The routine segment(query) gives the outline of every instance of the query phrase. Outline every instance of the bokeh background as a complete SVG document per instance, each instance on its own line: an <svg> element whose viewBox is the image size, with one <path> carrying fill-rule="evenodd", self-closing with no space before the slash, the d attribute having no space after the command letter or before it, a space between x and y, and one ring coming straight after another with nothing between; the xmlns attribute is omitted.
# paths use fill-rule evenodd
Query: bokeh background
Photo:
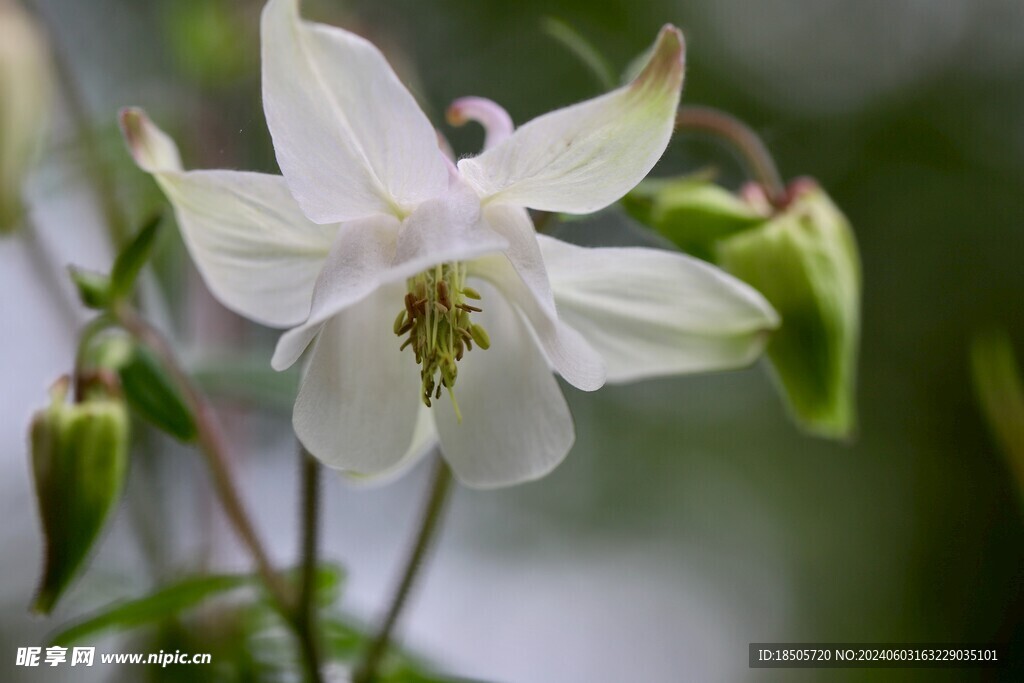
<svg viewBox="0 0 1024 683"><path fill-rule="evenodd" d="M537 683L724 681L1022 681L1023 670L749 670L746 644L752 641L1007 642L1024 649L1022 498L975 405L967 352L974 332L994 323L1024 348L1024 8L1018 0L525 0L504 3L475 0L305 0L305 16L349 27L378 43L461 154L477 150L482 133L443 127L443 110L453 98L472 93L502 102L517 123L601 91L588 69L542 29L547 16L572 25L620 69L645 48L665 21L683 26L689 43L684 102L722 107L748 121L763 135L786 176L814 175L850 217L862 251L865 287L857 438L845 445L806 437L790 422L764 368L614 387L589 395L567 389L579 435L568 461L543 481L497 492L457 491L448 525L403 629L405 643L448 672L490 681ZM87 316L55 274L68 262L105 269L111 253L65 101L58 101L44 159L28 186L36 243L23 234L0 239L0 568L0 678L9 681L60 680L72 670L14 669L16 647L42 644L57 625L120 596L142 594L163 578L204 567L245 568L246 562L220 517L195 454L151 433L136 450L127 498L86 575L51 620L32 619L26 610L41 561L39 531L27 470L25 428L51 381L71 365L74 331ZM259 100L258 0L39 0L85 100L103 156L114 170L118 195L135 224L163 203L150 180L133 168L116 131L116 110L140 104L179 141L188 166L277 171ZM148 286L150 313L168 327L217 395L233 439L245 495L280 564L294 561L297 463L288 418L295 378L266 372L275 334L243 322L209 299L173 231L167 230ZM325 553L349 569L342 607L362 620L376 617L406 545L425 482L423 467L389 487L357 490L330 476L326 482ZM657 174L717 165L726 184L738 185L743 175L726 149L688 136L673 142ZM652 239L616 209L591 219L558 227L556 235L585 244L643 244ZM73 680L144 680L145 671L96 667Z"/></svg>

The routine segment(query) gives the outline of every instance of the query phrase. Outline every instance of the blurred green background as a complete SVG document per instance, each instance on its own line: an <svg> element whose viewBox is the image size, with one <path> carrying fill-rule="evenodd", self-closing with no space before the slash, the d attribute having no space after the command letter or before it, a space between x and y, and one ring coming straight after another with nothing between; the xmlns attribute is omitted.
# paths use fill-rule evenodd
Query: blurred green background
<svg viewBox="0 0 1024 683"><path fill-rule="evenodd" d="M1024 680L1022 667L993 670L748 670L745 662L750 641L1007 642L1024 652L1024 534L1021 497L975 403L970 377L968 346L977 329L997 324L1024 350L1024 7L1018 0L610 0L437 1L305 0L304 15L359 32L379 44L460 154L474 153L483 139L479 129L452 130L443 125L443 109L456 97L473 94L498 100L518 123L601 91L588 69L542 29L545 17L556 17L581 32L619 70L647 46L665 21L682 26L689 42L684 103L723 107L761 132L785 176L815 176L852 221L861 250L865 283L857 438L847 445L806 437L789 421L764 369L611 387L591 395L567 391L577 422L578 442L566 463L541 482L494 493L458 491L451 524L410 618L409 643L456 673L516 683L615 681L923 681ZM259 100L259 0L39 0L84 90L106 156L116 167L119 195L137 220L161 203L158 194L120 147L114 119L119 106L140 105L180 142L187 166L277 171ZM375 615L419 494L420 472L388 489L355 492L331 481L327 531L330 554L351 568L354 613ZM243 324L205 298L175 237L164 243L159 271L184 340L213 349L249 344L255 359L267 358L275 335ZM726 185L737 187L744 177L727 149L688 135L673 141L656 175L717 166ZM642 244L653 239L615 208L589 220L558 226L555 235L585 244ZM5 661L22 642L23 607L30 597L12 589L32 585L34 556L5 571L0 636ZM75 149L60 113L32 197L43 205L82 179L53 159ZM271 420L280 442L260 459L256 490L272 490L274 471L292 475L285 396L255 417ZM16 434L44 394L46 377L3 417L5 434ZM96 557L97 572L140 572L111 549L122 524ZM291 528L271 521L273 510L257 510L284 549L294 545ZM8 331L2 342L4 364L34 341ZM15 680L48 680L49 671L14 671ZM7 488L28 490L19 462ZM4 436L9 461L23 457L16 439ZM49 229L54 244L76 227L69 222ZM30 533L34 512L23 506L16 514ZM235 405L232 420L255 419ZM4 559L20 547L5 537Z"/></svg>

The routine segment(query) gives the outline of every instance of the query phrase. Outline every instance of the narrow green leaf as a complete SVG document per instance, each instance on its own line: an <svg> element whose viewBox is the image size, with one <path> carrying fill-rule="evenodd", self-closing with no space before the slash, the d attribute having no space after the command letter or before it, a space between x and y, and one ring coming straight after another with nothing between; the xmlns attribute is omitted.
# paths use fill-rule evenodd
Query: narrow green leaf
<svg viewBox="0 0 1024 683"><path fill-rule="evenodd" d="M1024 503L1024 391L1011 341L1005 331L990 331L976 336L971 345L971 365L974 387L978 402L990 429L1000 447L1015 478L1018 490Z"/></svg>
<svg viewBox="0 0 1024 683"><path fill-rule="evenodd" d="M52 645L65 647L86 637L109 631L121 631L160 621L197 605L212 596L257 583L256 579L251 575L212 575L186 579L162 588L147 596L132 600L121 601L102 609L97 613L62 630L52 638Z"/></svg>
<svg viewBox="0 0 1024 683"><path fill-rule="evenodd" d="M130 406L149 422L184 442L192 441L196 435L196 426L192 414L175 386L153 353L143 346L135 345L131 355L118 370L124 392Z"/></svg>
<svg viewBox="0 0 1024 683"><path fill-rule="evenodd" d="M130 294L133 288L139 272L151 255L161 221L162 215L158 213L148 221L127 246L120 253L115 260L110 277L110 293L112 299L122 298Z"/></svg>
<svg viewBox="0 0 1024 683"><path fill-rule="evenodd" d="M616 79L612 68L600 52L585 38L575 29L565 22L553 17L544 17L542 21L542 29L549 36L561 44L581 62L594 77L603 90L612 90L616 84Z"/></svg>

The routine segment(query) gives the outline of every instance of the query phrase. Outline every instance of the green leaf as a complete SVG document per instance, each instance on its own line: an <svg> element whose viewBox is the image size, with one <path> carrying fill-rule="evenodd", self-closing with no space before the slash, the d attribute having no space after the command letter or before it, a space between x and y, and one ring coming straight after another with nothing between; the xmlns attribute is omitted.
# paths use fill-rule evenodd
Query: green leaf
<svg viewBox="0 0 1024 683"><path fill-rule="evenodd" d="M334 660L353 663L357 662L371 640L369 629L348 617L335 614L325 614L321 619L320 624L326 653ZM431 667L418 657L411 656L404 651L392 648L380 664L376 679L378 683L485 683L481 681L453 677L430 672Z"/></svg>
<svg viewBox="0 0 1024 683"><path fill-rule="evenodd" d="M128 417L122 401L105 397L74 404L65 403L68 382L65 378L54 387L51 406L38 412L33 419L30 434L32 468L36 495L45 538L45 562L43 576L32 607L35 612L49 613L81 568L120 496L126 474L128 447Z"/></svg>
<svg viewBox="0 0 1024 683"><path fill-rule="evenodd" d="M97 310L107 309L111 300L111 284L109 276L98 272L85 269L75 266L69 266L69 275L76 288L79 298L86 307Z"/></svg>
<svg viewBox="0 0 1024 683"><path fill-rule="evenodd" d="M971 345L971 364L973 384L979 405L993 435L1000 447L1015 478L1019 493L1024 494L1024 392L1012 344L1005 331L990 331L976 336Z"/></svg>
<svg viewBox="0 0 1024 683"><path fill-rule="evenodd" d="M333 563L323 562L317 568L314 581L316 602L322 607L327 607L337 602L341 596L347 576L343 567Z"/></svg>
<svg viewBox="0 0 1024 683"><path fill-rule="evenodd" d="M314 576L314 595L316 604L322 607L328 607L340 599L345 582L347 578L347 574L343 567L335 563L329 562L322 562L317 566ZM285 572L286 579L298 590L298 584L303 570L302 567L296 567Z"/></svg>
<svg viewBox="0 0 1024 683"><path fill-rule="evenodd" d="M196 425L191 413L177 389L158 360L150 350L136 343L130 355L118 369L123 390L130 406L149 422L184 442L191 442L196 437Z"/></svg>
<svg viewBox="0 0 1024 683"><path fill-rule="evenodd" d="M860 325L861 275L859 255L850 224L822 190L813 186L764 226L737 234L719 244L719 261L723 268L759 290L781 315L782 324L767 346L767 355L781 386L782 393L797 423L810 433L831 438L851 437L856 425L855 384Z"/></svg>
<svg viewBox="0 0 1024 683"><path fill-rule="evenodd" d="M604 90L610 90L615 87L616 81L614 73L608 62L596 48L573 27L561 20L551 17L544 17L542 21L542 30L558 42L577 58L587 69Z"/></svg>
<svg viewBox="0 0 1024 683"><path fill-rule="evenodd" d="M256 584L257 580L251 575L212 575L186 579L162 588L151 594L141 598L117 602L101 610L97 613L62 630L52 638L52 645L65 647L86 637L110 631L121 631L160 621L193 607L215 595Z"/></svg>
<svg viewBox="0 0 1024 683"><path fill-rule="evenodd" d="M686 176L667 180L648 180L641 183L622 200L623 207L633 218L657 231L687 253L709 261L715 260L715 245L718 241L765 223L769 218L735 195L702 176Z"/></svg>
<svg viewBox="0 0 1024 683"><path fill-rule="evenodd" d="M121 252L115 259L110 278L110 292L111 300L121 299L131 294L138 274L151 255L161 221L162 215L158 213L146 223L133 239Z"/></svg>

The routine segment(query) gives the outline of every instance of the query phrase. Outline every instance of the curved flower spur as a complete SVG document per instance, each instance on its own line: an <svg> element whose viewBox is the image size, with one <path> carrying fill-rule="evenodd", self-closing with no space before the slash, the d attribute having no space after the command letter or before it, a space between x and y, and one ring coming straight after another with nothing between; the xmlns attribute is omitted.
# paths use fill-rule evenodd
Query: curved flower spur
<svg viewBox="0 0 1024 683"><path fill-rule="evenodd" d="M662 28L645 69L630 84L594 99L541 116L514 131L505 111L484 100L460 100L449 114L456 120L476 119L488 127L488 149L455 165L439 150L435 130L375 46L350 32L300 20L296 0L269 0L262 15L263 101L282 176L230 171L183 171L175 144L137 108L121 112L122 129L137 164L153 175L173 205L187 247L211 291L225 306L262 324L292 328L281 337L271 364L287 369L312 345L309 362L295 405L293 425L304 446L325 464L354 474L375 475L398 471L437 441L459 481L480 488L510 485L544 476L562 460L575 440L572 418L552 370L578 389L591 391L608 382L741 366L757 358L778 316L755 290L706 264L680 254L644 248L586 249L536 234L526 209L589 214L618 200L650 171L669 142L683 78L683 38L674 26Z"/></svg>

